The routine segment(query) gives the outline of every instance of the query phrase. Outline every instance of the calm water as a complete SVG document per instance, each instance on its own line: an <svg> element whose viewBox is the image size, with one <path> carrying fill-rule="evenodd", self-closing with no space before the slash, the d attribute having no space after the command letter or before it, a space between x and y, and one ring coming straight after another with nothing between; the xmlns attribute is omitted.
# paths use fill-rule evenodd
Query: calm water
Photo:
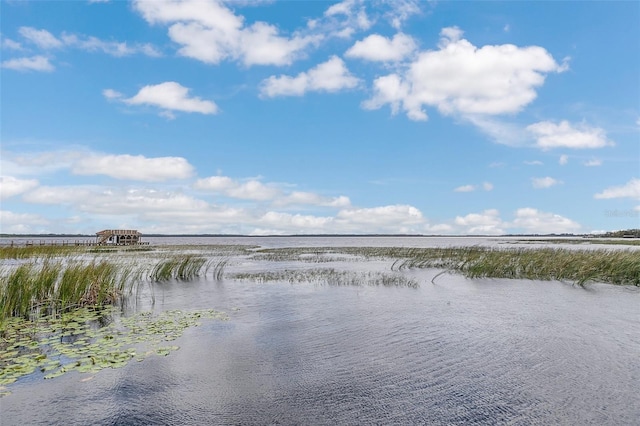
<svg viewBox="0 0 640 426"><path fill-rule="evenodd" d="M259 283L228 280L167 283L157 287L155 310L212 308L229 313L228 322L209 322L188 330L176 343L182 348L166 357L152 357L116 370L107 369L92 375L73 372L52 380L26 378L10 386L12 394L0 400L0 425L50 424L313 424L550 424L637 425L640 418L640 289L597 284L584 289L557 282L505 280L471 280L455 275L443 274L430 283L437 270L407 272L422 283L418 289L394 287L333 287L319 284ZM330 264L347 270L388 270L390 262L363 263ZM239 270L248 265L239 261L230 267Z"/></svg>

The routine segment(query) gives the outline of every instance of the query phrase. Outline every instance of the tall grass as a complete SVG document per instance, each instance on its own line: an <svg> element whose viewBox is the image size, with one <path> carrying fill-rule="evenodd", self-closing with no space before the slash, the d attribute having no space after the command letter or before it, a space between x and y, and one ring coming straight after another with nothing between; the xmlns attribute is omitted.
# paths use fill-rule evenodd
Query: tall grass
<svg viewBox="0 0 640 426"><path fill-rule="evenodd" d="M159 262L153 269L150 276L151 280L158 282L173 279L188 280L199 276L201 270L206 261L204 257L188 254L186 255L182 255L174 256L166 260Z"/></svg>
<svg viewBox="0 0 640 426"><path fill-rule="evenodd" d="M576 250L547 248L539 249L498 249L474 247L472 248L415 250L409 257L399 261L395 265L398 269L407 268L427 268L434 267L458 271L469 277L509 278L547 280L566 280L582 285L588 282L599 282L615 284L640 286L640 252L632 250Z"/></svg>
<svg viewBox="0 0 640 426"><path fill-rule="evenodd" d="M469 277L512 278L547 280L566 280L582 285L588 282L599 282L615 284L640 286L640 250L612 250L594 249L584 250L553 248L518 248L500 249L474 246L469 247L417 248L389 247L329 247L266 249L258 251L259 259L271 261L296 261L307 256L326 257L332 254L350 255L354 259L368 260L373 258L382 259L396 259L391 269L418 268L438 268L459 272Z"/></svg>
<svg viewBox="0 0 640 426"><path fill-rule="evenodd" d="M331 286L370 286L403 287L417 288L419 285L417 281L395 272L394 273L340 271L330 268L320 268L316 269L269 271L254 273L237 273L232 278L243 280L252 280L258 282L279 282L300 283L304 282L321 284L325 284Z"/></svg>

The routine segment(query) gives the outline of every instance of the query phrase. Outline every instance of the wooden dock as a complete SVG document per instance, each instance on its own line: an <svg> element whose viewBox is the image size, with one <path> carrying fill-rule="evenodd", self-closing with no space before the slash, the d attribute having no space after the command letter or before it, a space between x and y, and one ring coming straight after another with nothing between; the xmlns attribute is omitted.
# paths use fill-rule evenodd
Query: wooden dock
<svg viewBox="0 0 640 426"><path fill-rule="evenodd" d="M114 244L112 243L106 244L88 240L37 240L15 241L12 240L8 246L13 247L47 246L100 246L100 247L143 246L149 245L149 242L139 242L135 244L128 243Z"/></svg>

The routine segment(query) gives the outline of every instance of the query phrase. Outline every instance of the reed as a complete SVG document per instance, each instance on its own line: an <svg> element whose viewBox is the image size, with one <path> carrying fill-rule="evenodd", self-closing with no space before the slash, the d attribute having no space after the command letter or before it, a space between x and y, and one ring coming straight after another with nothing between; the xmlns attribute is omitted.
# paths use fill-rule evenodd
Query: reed
<svg viewBox="0 0 640 426"><path fill-rule="evenodd" d="M499 249L476 247L472 248L444 249L428 249L415 251L412 255L396 263L396 268L441 268L460 272L469 277L506 278L546 280L565 280L581 285L590 282L599 282L615 284L640 286L640 252L632 250L574 250L549 248L537 249Z"/></svg>
<svg viewBox="0 0 640 426"><path fill-rule="evenodd" d="M403 287L417 288L419 285L417 281L397 273L338 271L332 268L321 268L317 269L313 269L269 271L254 273L238 273L233 276L234 279L243 280L252 280L258 282L270 282L309 283L322 284L332 286L370 286Z"/></svg>
<svg viewBox="0 0 640 426"><path fill-rule="evenodd" d="M186 255L177 255L163 261L161 261L151 270L150 279L156 282L165 281L173 279L187 280L192 279L200 275L200 272L206 261L204 257L188 254Z"/></svg>
<svg viewBox="0 0 640 426"><path fill-rule="evenodd" d="M0 259L24 259L38 257L53 257L66 256L79 253L87 252L89 248L81 246L57 246L35 245L33 246L6 246L0 247Z"/></svg>

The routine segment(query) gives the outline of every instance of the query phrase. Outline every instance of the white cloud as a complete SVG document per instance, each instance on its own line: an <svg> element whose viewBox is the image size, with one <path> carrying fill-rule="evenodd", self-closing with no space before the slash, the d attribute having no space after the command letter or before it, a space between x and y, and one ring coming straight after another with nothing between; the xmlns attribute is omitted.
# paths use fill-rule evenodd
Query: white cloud
<svg viewBox="0 0 640 426"><path fill-rule="evenodd" d="M595 158L584 162L584 166L589 167L594 167L601 166L602 164L602 160L600 159Z"/></svg>
<svg viewBox="0 0 640 426"><path fill-rule="evenodd" d="M2 152L0 158L0 168L6 175L21 176L38 176L56 172L61 170L70 168L75 161L91 153L81 149L76 150L64 150L41 152L17 153L6 151Z"/></svg>
<svg viewBox="0 0 640 426"><path fill-rule="evenodd" d="M503 222L497 209L489 209L479 213L472 213L465 216L458 216L454 219L456 225L463 228L463 233L468 234L496 235L505 233L503 229Z"/></svg>
<svg viewBox="0 0 640 426"><path fill-rule="evenodd" d="M513 147L521 147L526 146L527 140L530 138L526 131L519 126L513 123L506 122L495 117L491 117L477 114L472 114L462 117L467 121L476 126L481 131L493 139L497 143Z"/></svg>
<svg viewBox="0 0 640 426"><path fill-rule="evenodd" d="M241 182L225 176L215 176L197 180L194 186L196 189L210 191L223 194L229 197L241 199L260 201L272 200L280 195L281 191L274 185L267 185L257 180L253 179Z"/></svg>
<svg viewBox="0 0 640 426"><path fill-rule="evenodd" d="M312 192L294 191L288 193L283 190L280 185L273 183L263 183L256 179L238 180L225 176L215 176L211 177L199 179L194 183L194 188L199 190L212 192L221 194L225 196L238 199L260 201L269 201L276 207L299 206L309 205L316 206L338 208L349 207L351 203L348 197L344 196L332 197L325 197Z"/></svg>
<svg viewBox="0 0 640 426"><path fill-rule="evenodd" d="M156 47L148 43L136 43L132 45L126 42L110 41L105 41L92 36L80 36L72 34L64 34L60 37L66 47L68 46L91 52L99 51L117 57L129 56L140 53L152 57L159 57L163 55Z"/></svg>
<svg viewBox="0 0 640 426"><path fill-rule="evenodd" d="M281 36L277 27L264 22L257 22L249 26L245 24L244 17L236 15L222 3L214 0L192 0L146 1L136 0L133 4L135 9L140 12L145 20L152 24L169 24L169 37L181 46L178 53L183 56L190 57L209 64L216 64L226 59L238 60L247 65L287 65L302 55L307 47L318 42L320 38L316 36L303 36L295 33L292 37Z"/></svg>
<svg viewBox="0 0 640 426"><path fill-rule="evenodd" d="M613 145L613 142L607 139L604 129L581 124L575 126L564 120L558 124L548 121L544 121L532 124L526 127L526 130L536 138L536 146L544 150L556 148L587 149L600 148Z"/></svg>
<svg viewBox="0 0 640 426"><path fill-rule="evenodd" d="M20 35L32 43L43 49L49 49L60 48L64 46L63 42L44 29L40 30L30 27L23 27L25 26L19 28Z"/></svg>
<svg viewBox="0 0 640 426"><path fill-rule="evenodd" d="M455 192L470 192L475 191L476 187L473 185L462 185L464 186L460 186L454 189Z"/></svg>
<svg viewBox="0 0 640 426"><path fill-rule="evenodd" d="M61 49L65 47L70 47L92 52L99 51L113 56L120 57L141 53L148 56L155 57L162 56L162 53L154 46L148 43L138 43L128 44L127 42L109 41L105 41L93 36L89 36L63 33L58 38L45 29L38 29L23 26L19 28L20 35L28 41L34 44L39 48L44 50ZM15 45L20 46L19 43L13 42Z"/></svg>
<svg viewBox="0 0 640 426"><path fill-rule="evenodd" d="M38 186L39 182L34 179L21 179L10 176L0 176L0 199L8 198L25 192L29 190Z"/></svg>
<svg viewBox="0 0 640 426"><path fill-rule="evenodd" d="M2 225L2 232L7 233L25 234L39 231L35 226L49 225L49 221L40 215L28 213L16 213L4 210L0 210L0 222Z"/></svg>
<svg viewBox="0 0 640 426"><path fill-rule="evenodd" d="M345 54L346 57L363 59L371 61L390 62L400 61L407 57L415 50L417 46L413 38L403 33L398 33L392 39L376 34L369 35L364 39L355 43Z"/></svg>
<svg viewBox="0 0 640 426"><path fill-rule="evenodd" d="M368 233L410 233L421 232L426 224L423 216L419 209L409 205L389 205L380 207L351 209L340 210L336 216L337 229L341 232Z"/></svg>
<svg viewBox="0 0 640 426"><path fill-rule="evenodd" d="M533 187L537 189L548 188L562 183L562 181L555 179L551 177L544 177L540 178L533 178L531 179Z"/></svg>
<svg viewBox="0 0 640 426"><path fill-rule="evenodd" d="M568 163L568 159L569 159L568 155L564 154L559 157L559 164L562 165L566 165Z"/></svg>
<svg viewBox="0 0 640 426"><path fill-rule="evenodd" d="M219 110L217 106L213 101L203 100L198 97L190 97L189 94L190 89L183 86L176 82L166 82L155 85L149 85L145 86L134 96L128 99L122 98L122 94L111 89L107 89L103 90L103 95L108 99L119 99L123 102L130 105L149 105L162 108L167 111L173 111L194 112L204 114L216 114Z"/></svg>
<svg viewBox="0 0 640 426"><path fill-rule="evenodd" d="M391 10L385 14L393 28L399 30L407 19L414 15L421 13L421 2L418 0L392 0L386 3L391 6Z"/></svg>
<svg viewBox="0 0 640 426"><path fill-rule="evenodd" d="M262 96L266 97L285 96L301 96L310 91L336 92L341 90L353 88L359 84L359 80L350 73L342 60L338 56L333 56L327 61L320 64L306 72L303 72L294 77L283 75L277 77L272 76L262 82L260 91Z"/></svg>
<svg viewBox="0 0 640 426"><path fill-rule="evenodd" d="M542 85L547 73L564 71L565 67L559 65L545 49L537 46L519 47L510 44L500 45L487 45L479 48L462 38L462 31L455 26L442 29L439 50L421 51L406 72L390 74L374 80L373 97L362 104L365 109L376 109L390 103L393 113L402 108L412 120L426 120L428 116L423 106L434 106L443 114L482 115L494 115L518 112L536 98L536 88Z"/></svg>
<svg viewBox="0 0 640 426"><path fill-rule="evenodd" d="M524 164L534 166L542 166L544 163L542 161L536 160L532 160L534 161L524 161Z"/></svg>
<svg viewBox="0 0 640 426"><path fill-rule="evenodd" d="M123 94L112 89L106 89L102 92L104 97L108 99L119 99L123 97L124 96Z"/></svg>
<svg viewBox="0 0 640 426"><path fill-rule="evenodd" d="M563 216L551 213L543 212L533 208L521 208L516 211L516 216L511 226L523 229L529 233L543 234L556 233L554 234L571 233L578 231L581 227L579 224Z"/></svg>
<svg viewBox="0 0 640 426"><path fill-rule="evenodd" d="M172 179L184 179L192 176L194 172L193 168L184 158L178 157L162 157L148 158L143 156L94 154L84 157L82 157L75 161L71 169L73 173L81 175L104 175L119 179L152 182L164 181Z"/></svg>
<svg viewBox="0 0 640 426"><path fill-rule="evenodd" d="M34 71L51 72L56 68L50 63L49 58L39 55L35 55L37 56L18 58L11 59L1 62L2 69L3 68L11 69L21 71Z"/></svg>
<svg viewBox="0 0 640 426"><path fill-rule="evenodd" d="M23 50L23 48L21 44L20 43L8 38L4 37L2 37L2 47L3 49L16 50Z"/></svg>
<svg viewBox="0 0 640 426"><path fill-rule="evenodd" d="M205 212L210 208L206 202L175 191L164 191L142 188L113 188L93 186L66 186L52 187L42 186L30 192L24 196L24 200L30 203L42 204L69 205L76 209L85 213L119 216L132 215L174 215L179 212L185 214L192 212ZM185 216L182 220L189 220Z"/></svg>
<svg viewBox="0 0 640 426"><path fill-rule="evenodd" d="M332 5L324 12L324 17L335 17L338 15L342 15L346 18L346 22L343 23L342 31L336 31L334 34L342 37L349 36L358 29L363 30L368 30L373 24L366 13L363 1L357 0L346 0Z"/></svg>
<svg viewBox="0 0 640 426"><path fill-rule="evenodd" d="M264 214L258 221L258 227L250 233L254 235L280 234L299 233L307 234L320 233L326 233L331 229L335 219L332 217L324 217L309 215L282 213L272 211Z"/></svg>
<svg viewBox="0 0 640 426"><path fill-rule="evenodd" d="M310 192L295 191L274 201L274 205L278 206L301 205L311 205L328 207L341 208L349 207L351 203L348 197L344 196L332 197L324 197L318 194Z"/></svg>
<svg viewBox="0 0 640 426"><path fill-rule="evenodd" d="M640 199L640 178L633 178L625 184L620 186L616 186L608 188L599 193L595 194L594 198L599 199L627 198Z"/></svg>
<svg viewBox="0 0 640 426"><path fill-rule="evenodd" d="M483 182L482 185L471 185L471 184L459 186L454 189L454 192L472 192L477 190L480 188L484 190L485 191L489 191L493 190L494 187L492 183L488 182Z"/></svg>
<svg viewBox="0 0 640 426"><path fill-rule="evenodd" d="M35 176L58 172L66 169L75 174L84 175L104 175L119 179L135 180L149 182L158 182L173 179L183 179L191 177L194 172L193 167L183 157L146 157L139 155L116 155L94 152L80 148L76 149L18 154L10 152L2 152L2 161L1 166L4 171L9 172L13 175L26 175Z"/></svg>

